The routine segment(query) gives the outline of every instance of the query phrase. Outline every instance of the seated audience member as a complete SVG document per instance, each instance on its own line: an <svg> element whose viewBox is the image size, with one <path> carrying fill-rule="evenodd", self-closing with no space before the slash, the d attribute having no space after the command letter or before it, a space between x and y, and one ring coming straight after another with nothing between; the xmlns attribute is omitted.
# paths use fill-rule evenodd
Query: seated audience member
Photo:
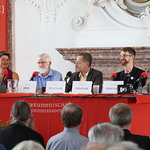
<svg viewBox="0 0 150 150"><path fill-rule="evenodd" d="M10 150L16 145L21 142L25 140L33 140L38 142L45 148L44 140L42 136L40 134L30 128L33 128L33 117L31 113L31 111L29 105L26 101L22 100L17 100L13 105L11 110L12 124L6 127L0 131L0 143L3 144L6 149L6 150Z"/></svg>
<svg viewBox="0 0 150 150"><path fill-rule="evenodd" d="M113 80L118 81L124 81L125 86L126 85L129 84L133 86L134 91L136 91L138 87L139 82L137 80L144 71L140 69L135 67L134 64L133 64L136 53L134 49L130 47L124 47L121 51L120 55L120 59L121 63L124 67L124 70L120 72L118 72L116 78ZM146 83L146 81L147 77L142 79L142 85L143 87Z"/></svg>
<svg viewBox="0 0 150 150"><path fill-rule="evenodd" d="M5 82L4 80L5 84L7 84L7 80L10 79L15 79L19 81L19 77L17 73L10 70L9 67L10 56L9 53L5 52L6 51L1 51L0 54L0 83L2 81L3 73L4 70L7 70L8 72L7 76L5 78Z"/></svg>
<svg viewBox="0 0 150 150"><path fill-rule="evenodd" d="M80 53L77 57L75 66L76 68L76 72L72 74L68 83L67 84L66 88L66 92L70 92L72 89L73 80L74 81L92 81L93 83L93 85L99 85L99 93L101 93L102 87L102 83L103 79L102 76L102 72L94 69L92 68L91 67L92 62L92 58L91 54L87 53Z"/></svg>
<svg viewBox="0 0 150 150"><path fill-rule="evenodd" d="M112 124L120 126L124 131L124 140L127 141L131 141L137 143L139 147L140 147L146 150L150 150L150 140L148 136L144 136L132 134L130 131L132 119L133 118L133 114L131 109L127 104L121 103L119 103L115 105L110 109L109 113L109 117L112 123Z"/></svg>
<svg viewBox="0 0 150 150"><path fill-rule="evenodd" d="M37 92L41 92L42 91L42 87L46 87L46 82L49 81L62 81L62 77L61 73L57 71L50 68L51 64L51 59L50 55L46 54L47 53L43 53L39 55L38 58L38 62L37 62L39 70L37 77L34 77L33 81L37 81Z"/></svg>
<svg viewBox="0 0 150 150"><path fill-rule="evenodd" d="M72 103L69 103L62 109L61 116L64 127L64 131L54 136L49 139L46 148L46 150L80 150L81 146L87 143L88 141L89 140L85 137L80 135L79 131L81 124L83 116L83 113L81 107Z"/></svg>
<svg viewBox="0 0 150 150"><path fill-rule="evenodd" d="M105 144L101 144L93 142L88 142L85 146L80 149L83 150L105 150L109 147Z"/></svg>
<svg viewBox="0 0 150 150"><path fill-rule="evenodd" d="M142 88L142 93L150 93L150 80L149 80L146 85Z"/></svg>
<svg viewBox="0 0 150 150"><path fill-rule="evenodd" d="M88 135L89 141L95 142L101 144L105 143L106 144L110 146L111 145L119 142L123 140L124 131L123 133L123 131L119 126L113 125L110 123L102 123L98 124L94 126L89 130Z"/></svg>
<svg viewBox="0 0 150 150"><path fill-rule="evenodd" d="M145 150L140 148L139 149L138 145L132 142L126 141L122 141L124 142L120 142L109 147L107 150Z"/></svg>
<svg viewBox="0 0 150 150"><path fill-rule="evenodd" d="M23 141L16 145L12 150L44 150L44 149L41 144L38 143L34 141L28 140L30 141Z"/></svg>

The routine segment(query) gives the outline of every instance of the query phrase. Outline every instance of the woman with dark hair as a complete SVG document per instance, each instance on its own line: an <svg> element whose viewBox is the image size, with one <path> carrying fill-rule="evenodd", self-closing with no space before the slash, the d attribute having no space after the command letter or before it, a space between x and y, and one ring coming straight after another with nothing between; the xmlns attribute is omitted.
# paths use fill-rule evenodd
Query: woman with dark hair
<svg viewBox="0 0 150 150"><path fill-rule="evenodd" d="M8 73L5 79L5 84L7 84L7 80L10 79L15 79L19 81L19 77L17 73L10 70L9 67L9 63L10 57L9 53L5 52L6 51L1 51L0 54L0 83L2 81L3 73L4 70L7 70L8 72Z"/></svg>

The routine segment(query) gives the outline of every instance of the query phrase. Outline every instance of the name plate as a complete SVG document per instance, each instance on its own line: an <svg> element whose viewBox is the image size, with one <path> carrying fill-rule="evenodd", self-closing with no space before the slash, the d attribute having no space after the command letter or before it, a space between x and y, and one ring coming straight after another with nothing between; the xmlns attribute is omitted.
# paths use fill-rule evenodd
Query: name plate
<svg viewBox="0 0 150 150"><path fill-rule="evenodd" d="M37 81L19 81L18 84L18 93L36 93L36 87Z"/></svg>
<svg viewBox="0 0 150 150"><path fill-rule="evenodd" d="M93 81L73 81L72 93L75 94L91 94L92 82Z"/></svg>
<svg viewBox="0 0 150 150"><path fill-rule="evenodd" d="M106 94L117 94L117 86L119 85L123 85L124 83L124 81L103 81L103 92L101 93Z"/></svg>
<svg viewBox="0 0 150 150"><path fill-rule="evenodd" d="M46 93L53 93L51 94L56 93L65 93L65 88L66 82L64 81L47 81L46 88Z"/></svg>

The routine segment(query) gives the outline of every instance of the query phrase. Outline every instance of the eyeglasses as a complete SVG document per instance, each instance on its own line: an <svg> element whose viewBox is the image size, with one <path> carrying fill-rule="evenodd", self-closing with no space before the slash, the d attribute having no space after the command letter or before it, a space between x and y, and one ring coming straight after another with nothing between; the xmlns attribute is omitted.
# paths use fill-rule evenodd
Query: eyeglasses
<svg viewBox="0 0 150 150"><path fill-rule="evenodd" d="M133 55L129 55L123 54L125 55L120 55L119 58L124 57L124 58L128 56L132 56Z"/></svg>
<svg viewBox="0 0 150 150"><path fill-rule="evenodd" d="M41 62L37 62L38 65L42 64L42 65L46 63L48 63L43 61Z"/></svg>

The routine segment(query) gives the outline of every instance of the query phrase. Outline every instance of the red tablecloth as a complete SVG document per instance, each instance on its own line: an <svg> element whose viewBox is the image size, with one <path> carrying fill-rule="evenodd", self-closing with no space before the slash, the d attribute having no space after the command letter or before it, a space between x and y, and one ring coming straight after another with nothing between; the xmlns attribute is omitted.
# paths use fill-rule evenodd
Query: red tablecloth
<svg viewBox="0 0 150 150"><path fill-rule="evenodd" d="M4 123L9 120L10 120L10 111L13 104L16 100L24 100L28 102L33 113L35 123L36 131L40 133L44 138L46 144L50 137L62 131L63 130L63 126L60 113L63 106L68 103L74 103L82 107L83 111L83 121L80 129L80 133L85 136L87 136L88 132L88 131L91 127L99 122L108 122L110 121L108 115L108 114L110 107L111 107L117 103L126 103L132 108L133 112L133 120L131 128L131 132L135 133L136 134L142 134L150 136L150 129L149 127L150 121L149 117L150 113L150 100L149 101L150 97L149 95L126 95L122 96L118 95L72 95L68 94L60 95L62 94L53 95L49 95L49 97L45 97L45 95L41 96L33 96L33 94L11 94L7 93L9 94L0 94L0 120L3 120L0 124ZM142 102L143 98L147 99L146 103ZM136 96L137 98L139 103L136 103Z"/></svg>

